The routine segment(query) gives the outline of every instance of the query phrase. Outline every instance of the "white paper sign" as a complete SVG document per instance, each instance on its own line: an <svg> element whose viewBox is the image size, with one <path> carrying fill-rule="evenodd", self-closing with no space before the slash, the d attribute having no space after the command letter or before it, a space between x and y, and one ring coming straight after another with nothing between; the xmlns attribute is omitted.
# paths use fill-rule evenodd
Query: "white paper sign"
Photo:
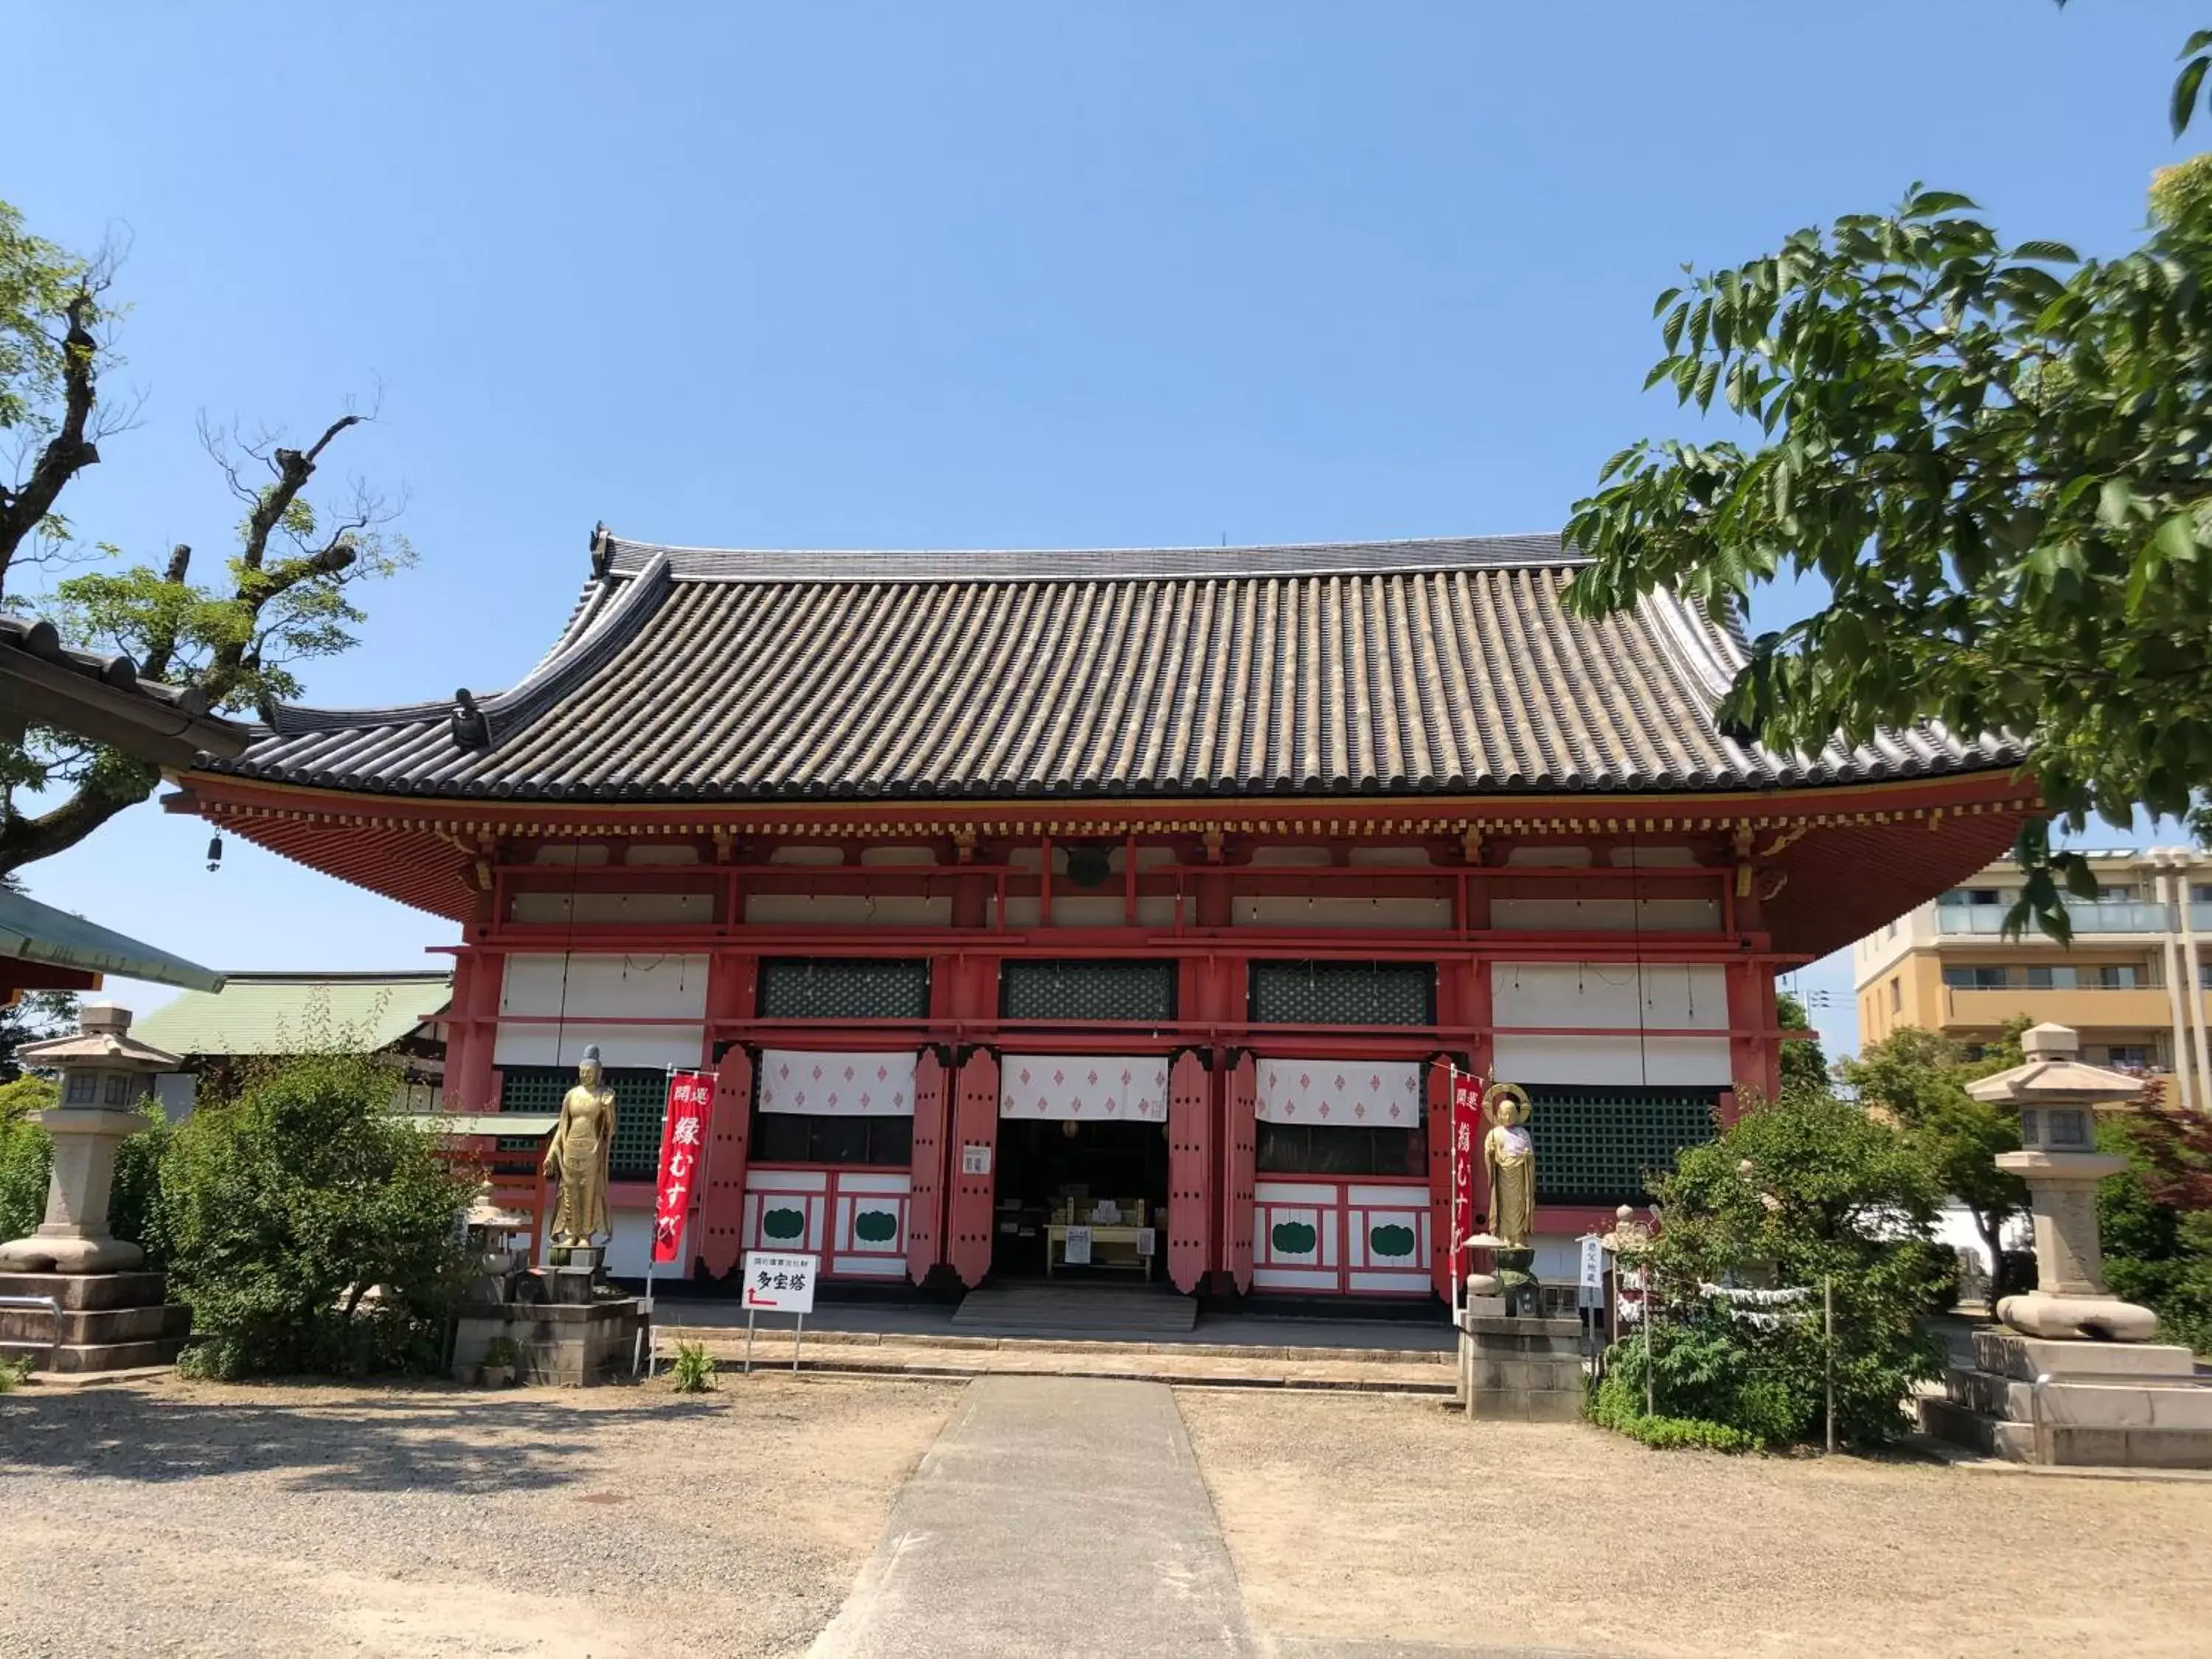
<svg viewBox="0 0 2212 1659"><path fill-rule="evenodd" d="M993 1148L988 1144L965 1143L962 1150L962 1171L964 1176L988 1176L991 1170Z"/></svg>
<svg viewBox="0 0 2212 1659"><path fill-rule="evenodd" d="M1109 1200L1098 1200L1093 1205L1091 1221L1095 1224L1105 1225L1118 1224L1121 1219L1117 1203Z"/></svg>
<svg viewBox="0 0 2212 1659"><path fill-rule="evenodd" d="M1086 1225L1071 1225L1066 1231L1063 1261L1066 1265L1089 1265L1092 1260L1092 1236L1091 1228Z"/></svg>
<svg viewBox="0 0 2212 1659"><path fill-rule="evenodd" d="M792 1312L803 1315L812 1311L819 1257L815 1254L747 1251L744 1259L744 1305L749 1310Z"/></svg>
<svg viewBox="0 0 2212 1659"><path fill-rule="evenodd" d="M1139 1229L1137 1233L1136 1252L1140 1258L1151 1258L1156 1252L1156 1229L1147 1226Z"/></svg>
<svg viewBox="0 0 2212 1659"><path fill-rule="evenodd" d="M1577 1303L1580 1307L1603 1307L1604 1247L1598 1235L1588 1235L1579 1239L1580 1251Z"/></svg>

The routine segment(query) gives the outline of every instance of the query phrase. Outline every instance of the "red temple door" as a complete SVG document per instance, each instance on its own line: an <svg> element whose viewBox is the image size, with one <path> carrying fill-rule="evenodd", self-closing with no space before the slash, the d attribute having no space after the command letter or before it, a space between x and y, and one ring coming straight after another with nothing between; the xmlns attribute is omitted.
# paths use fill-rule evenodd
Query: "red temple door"
<svg viewBox="0 0 2212 1659"><path fill-rule="evenodd" d="M754 1067L744 1048L732 1044L717 1066L707 1178L693 1253L710 1275L725 1275L739 1264L743 1248L743 1227Z"/></svg>
<svg viewBox="0 0 2212 1659"><path fill-rule="evenodd" d="M996 1147L1000 1106L999 1061L987 1052L972 1054L958 1072L948 1159L951 1191L947 1224L950 1243L945 1256L967 1286L979 1286L991 1267L996 1175Z"/></svg>
<svg viewBox="0 0 2212 1659"><path fill-rule="evenodd" d="M949 1122L948 1100L950 1077L933 1050L924 1049L917 1060L909 1201L908 1212L908 1268L910 1279L919 1285L941 1258L945 1206L945 1148Z"/></svg>
<svg viewBox="0 0 2212 1659"><path fill-rule="evenodd" d="M1466 1271L1464 1264L1455 1270L1452 1260L1451 1066L1444 1064L1431 1064L1427 1070L1425 1092L1431 1213L1432 1282L1438 1294L1449 1304L1453 1300L1453 1273Z"/></svg>
<svg viewBox="0 0 2212 1659"><path fill-rule="evenodd" d="M1207 1073L1196 1052L1187 1051L1176 1058L1170 1072L1169 1127L1170 1147L1170 1158L1169 1272L1177 1288L1187 1294L1196 1292L1203 1279L1211 1257L1214 1206L1210 1182L1212 1142Z"/></svg>
<svg viewBox="0 0 2212 1659"><path fill-rule="evenodd" d="M1248 1053L1228 1073L1224 1079L1224 1177L1223 1182L1223 1218L1224 1264L1240 1294L1249 1291L1253 1266L1256 1134L1256 1063Z"/></svg>

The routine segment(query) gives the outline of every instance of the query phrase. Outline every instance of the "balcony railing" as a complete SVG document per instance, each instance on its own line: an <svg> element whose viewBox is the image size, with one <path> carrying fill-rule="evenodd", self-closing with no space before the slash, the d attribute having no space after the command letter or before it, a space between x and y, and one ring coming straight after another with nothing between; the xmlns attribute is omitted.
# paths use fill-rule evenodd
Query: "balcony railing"
<svg viewBox="0 0 2212 1659"><path fill-rule="evenodd" d="M2068 904L2068 913L2075 933L2163 933L2174 928L2171 907L2155 902L2074 902ZM2009 907L2001 904L1984 905L1938 905L1938 930L1942 934L1999 935ZM2192 925L2212 929L2212 905L2191 905Z"/></svg>

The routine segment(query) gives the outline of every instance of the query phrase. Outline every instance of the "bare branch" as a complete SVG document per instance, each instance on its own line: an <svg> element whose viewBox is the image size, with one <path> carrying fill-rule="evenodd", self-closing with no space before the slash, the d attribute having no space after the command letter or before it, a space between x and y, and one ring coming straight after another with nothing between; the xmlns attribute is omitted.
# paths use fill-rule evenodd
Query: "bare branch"
<svg viewBox="0 0 2212 1659"><path fill-rule="evenodd" d="M59 428L44 447L21 492L0 489L0 581L3 581L16 550L46 520L63 487L79 471L98 462L98 451L86 433L94 406L100 362L98 343L90 327L98 313L96 291L89 285L81 287L66 307L67 327L63 343L64 413Z"/></svg>

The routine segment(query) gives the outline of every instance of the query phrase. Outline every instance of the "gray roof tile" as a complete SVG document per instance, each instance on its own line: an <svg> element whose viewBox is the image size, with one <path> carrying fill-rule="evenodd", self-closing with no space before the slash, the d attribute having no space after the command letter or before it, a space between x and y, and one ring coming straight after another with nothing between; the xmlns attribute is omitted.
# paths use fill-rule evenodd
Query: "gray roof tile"
<svg viewBox="0 0 2212 1659"><path fill-rule="evenodd" d="M1739 744L1719 734L1711 711L1743 659L1741 637L1663 593L1597 623L1569 616L1560 595L1577 562L1553 536L1255 548L963 553L690 550L606 539L596 577L555 647L516 688L478 698L494 737L489 750L458 745L443 702L349 712L280 709L273 731L223 770L295 783L408 793L524 799L975 798L1686 791L1865 781L2014 765L2017 752L1997 740L1959 741L1930 724L1807 757Z"/></svg>

